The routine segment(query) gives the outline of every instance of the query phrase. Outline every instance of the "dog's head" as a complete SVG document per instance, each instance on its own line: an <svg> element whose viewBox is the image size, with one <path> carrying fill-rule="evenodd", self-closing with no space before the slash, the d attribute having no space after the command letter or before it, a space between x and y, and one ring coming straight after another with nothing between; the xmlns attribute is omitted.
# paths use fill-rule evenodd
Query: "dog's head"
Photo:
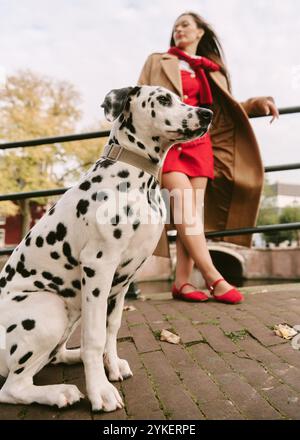
<svg viewBox="0 0 300 440"><path fill-rule="evenodd" d="M181 102L177 95L162 87L154 86L138 86L112 90L107 94L102 105L107 119L112 122L118 120L120 130L127 130L132 135L145 140L149 137L158 137L162 140L164 144L173 144L179 142L184 142L204 135L209 129L213 114L210 110L198 107L189 106Z"/></svg>

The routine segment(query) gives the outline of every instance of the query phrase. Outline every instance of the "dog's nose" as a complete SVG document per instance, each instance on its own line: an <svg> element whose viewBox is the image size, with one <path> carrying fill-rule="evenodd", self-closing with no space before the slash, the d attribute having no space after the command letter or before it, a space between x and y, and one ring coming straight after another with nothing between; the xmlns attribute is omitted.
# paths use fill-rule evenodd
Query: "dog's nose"
<svg viewBox="0 0 300 440"><path fill-rule="evenodd" d="M199 119L201 123L209 124L211 121L213 116L213 112L211 110L207 109L200 108L197 110L197 114Z"/></svg>

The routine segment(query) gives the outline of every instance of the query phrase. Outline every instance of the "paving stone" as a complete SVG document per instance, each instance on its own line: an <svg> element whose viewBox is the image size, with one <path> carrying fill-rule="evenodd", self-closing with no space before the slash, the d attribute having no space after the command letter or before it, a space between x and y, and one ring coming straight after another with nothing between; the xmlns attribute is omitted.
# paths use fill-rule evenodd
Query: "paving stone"
<svg viewBox="0 0 300 440"><path fill-rule="evenodd" d="M273 331L266 326L262 324L259 320L254 317L243 317L239 319L239 320L243 325L246 330L256 339L262 344L266 346L272 346L280 344L286 342L282 339L277 337L276 336Z"/></svg>
<svg viewBox="0 0 300 440"><path fill-rule="evenodd" d="M130 312L123 312L123 319L126 319L127 324L130 329L132 325L133 326L146 323L146 320L143 314L138 309Z"/></svg>
<svg viewBox="0 0 300 440"><path fill-rule="evenodd" d="M139 326L131 327L131 333L135 344L139 353L143 353L150 352L157 350L160 350L160 346L158 342L149 328L148 325L141 325Z"/></svg>
<svg viewBox="0 0 300 440"><path fill-rule="evenodd" d="M277 362L279 363L274 363L269 366L270 370L276 375L281 378L281 380L288 384L293 388L299 392L300 392L300 369L289 364L284 362Z"/></svg>
<svg viewBox="0 0 300 440"><path fill-rule="evenodd" d="M160 400L164 408L164 413L167 419L177 420L202 419L204 418L199 409L183 386L180 380L162 352L155 352L153 353L146 353L142 356L143 362L151 376L157 391Z"/></svg>
<svg viewBox="0 0 300 440"><path fill-rule="evenodd" d="M122 325L118 335L118 352L120 357L128 360L134 374L132 378L114 384L124 399L126 405L124 409L109 413L92 413L90 403L87 398L69 408L63 409L35 404L29 405L18 405L0 404L0 420L6 420L114 420L152 420L237 419L300 419L300 353L292 349L291 342L275 336L271 328L276 323L300 324L300 297L295 291L284 287L284 299L281 291L268 287L269 292L247 295L244 304L230 306L213 301L203 304L191 303L166 299L131 302L138 310L123 313ZM46 366L34 379L34 383L40 386L61 383L76 384L85 394L85 380L83 364L73 365ZM182 344L174 345L157 340L153 333L169 327L181 336ZM78 347L80 343L80 327L78 327L69 342L69 346ZM249 332L244 335L238 333L245 329ZM202 332L208 344L202 340ZM224 333L233 333L229 338Z"/></svg>
<svg viewBox="0 0 300 440"><path fill-rule="evenodd" d="M118 332L117 339L131 338L129 337L131 337L130 328L129 330L126 320L123 313L123 317L121 326ZM130 312L123 312L126 313L132 313Z"/></svg>
<svg viewBox="0 0 300 440"><path fill-rule="evenodd" d="M186 349L179 345L165 344L162 343L162 348L166 356L179 375L185 386L194 397L202 409L205 407L204 403L214 400L220 399L220 400L224 399L224 395L208 374L202 370L196 362L192 358Z"/></svg>
<svg viewBox="0 0 300 440"><path fill-rule="evenodd" d="M245 416L247 419L258 420L280 419L282 418L281 414L277 411L263 398L260 395L256 390L247 383L241 379L237 373L228 373L226 374L215 375L215 377L219 383L221 388L230 398Z"/></svg>
<svg viewBox="0 0 300 440"><path fill-rule="evenodd" d="M152 321L159 320L163 320L163 314L155 306L153 301L138 301L136 305L136 306L139 310L145 317L148 323Z"/></svg>
<svg viewBox="0 0 300 440"><path fill-rule="evenodd" d="M212 375L216 374L225 373L229 373L232 371L222 358L216 353L212 349L209 345L204 343L201 343L190 347L189 349L193 357L198 363L199 365Z"/></svg>
<svg viewBox="0 0 300 440"><path fill-rule="evenodd" d="M85 400L82 400L78 403L68 408L61 410L58 416L59 420L92 420L91 405L87 398L83 399Z"/></svg>
<svg viewBox="0 0 300 440"><path fill-rule="evenodd" d="M193 326L193 324L188 320L173 320L172 323L172 327L177 335L180 336L181 342L185 344L190 344L188 343L203 341L203 337L200 333L197 326Z"/></svg>
<svg viewBox="0 0 300 440"><path fill-rule="evenodd" d="M61 364L57 364L59 365L49 365L45 367L39 372L34 377L34 384L37 385L50 385L60 383L62 383L64 379L63 372L63 368L65 367Z"/></svg>
<svg viewBox="0 0 300 440"><path fill-rule="evenodd" d="M271 347L270 350L284 361L296 367L300 368L300 351L298 350L293 349L291 342L286 342L288 343L279 346Z"/></svg>
<svg viewBox="0 0 300 440"><path fill-rule="evenodd" d="M199 325L198 328L204 338L213 349L218 352L227 352L231 353L239 350L238 346L233 343L227 336L225 336L224 332L214 325Z"/></svg>
<svg viewBox="0 0 300 440"><path fill-rule="evenodd" d="M158 399L156 397L150 380L133 343L127 342L119 344L119 356L127 360L133 373L133 377L130 378L122 383L122 387L125 397L126 411L128 419L132 419L136 420L140 419L144 420L159 419L165 419L163 412L160 407Z"/></svg>
<svg viewBox="0 0 300 440"><path fill-rule="evenodd" d="M209 420L241 420L246 419L238 410L230 400L219 399L217 400L209 401L199 405L201 409Z"/></svg>
<svg viewBox="0 0 300 440"><path fill-rule="evenodd" d="M244 377L247 382L256 389L258 390L273 387L281 385L277 378L273 376L260 364L255 360L253 360L247 357L243 357L243 354L232 354L224 353L222 356L225 361L232 367L235 372Z"/></svg>
<svg viewBox="0 0 300 440"><path fill-rule="evenodd" d="M256 360L261 362L266 365L270 365L273 362L277 362L279 359L274 353L267 348L262 345L257 341L255 340L250 336L242 340L237 341L236 344L250 356L250 358L256 359Z"/></svg>
<svg viewBox="0 0 300 440"><path fill-rule="evenodd" d="M229 316L224 315L219 318L219 327L224 331L222 332L227 333L238 332L244 330L244 328L242 324L236 321Z"/></svg>
<svg viewBox="0 0 300 440"><path fill-rule="evenodd" d="M295 392L288 386L284 384L274 388L265 391L265 394L272 404L283 414L288 418L295 420L300 420L300 393Z"/></svg>
<svg viewBox="0 0 300 440"><path fill-rule="evenodd" d="M282 322L282 316L280 317L279 313L269 312L261 305L262 306L255 306L249 305L248 304L247 309L249 313L250 314L256 318L258 318L260 322L269 327L275 327L273 326Z"/></svg>
<svg viewBox="0 0 300 440"><path fill-rule="evenodd" d="M166 304L160 304L156 306L159 311L168 321L184 319L179 309L179 305L176 303L181 303L181 301L176 301L172 300L172 303Z"/></svg>
<svg viewBox="0 0 300 440"><path fill-rule="evenodd" d="M141 312L146 318L147 322L152 330L153 332L161 330L167 326L168 326L168 322L165 318L163 314L154 306L152 302L148 301L140 301L137 307L138 307Z"/></svg>
<svg viewBox="0 0 300 440"><path fill-rule="evenodd" d="M29 406L27 405L21 405L9 404L1 403L0 406L0 420L24 420L26 417L26 415L29 411Z"/></svg>
<svg viewBox="0 0 300 440"><path fill-rule="evenodd" d="M181 301L173 301L174 305L172 307L176 309L179 319L184 319L188 318L192 321L195 321L199 323L203 323L207 321L208 319L207 315L204 313L203 308L203 304L192 303Z"/></svg>

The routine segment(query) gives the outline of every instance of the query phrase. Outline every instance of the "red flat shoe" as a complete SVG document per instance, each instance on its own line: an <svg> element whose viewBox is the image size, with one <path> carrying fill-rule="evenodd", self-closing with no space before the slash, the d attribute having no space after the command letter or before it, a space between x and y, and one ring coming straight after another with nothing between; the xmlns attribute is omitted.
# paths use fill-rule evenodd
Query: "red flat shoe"
<svg viewBox="0 0 300 440"><path fill-rule="evenodd" d="M197 290L190 292L186 293L182 293L182 289L187 285L194 287L193 285L189 283L184 283L178 290L175 285L175 283L172 287L172 295L174 299L176 299L193 302L203 302L208 300L209 298L204 292Z"/></svg>
<svg viewBox="0 0 300 440"><path fill-rule="evenodd" d="M235 288L233 287L224 294L222 295L217 295L219 296L213 294L215 287L222 281L226 281L222 278L215 281L215 282L210 285L207 284L207 286L215 300L221 302L229 304L237 304L243 301L244 299L243 295Z"/></svg>

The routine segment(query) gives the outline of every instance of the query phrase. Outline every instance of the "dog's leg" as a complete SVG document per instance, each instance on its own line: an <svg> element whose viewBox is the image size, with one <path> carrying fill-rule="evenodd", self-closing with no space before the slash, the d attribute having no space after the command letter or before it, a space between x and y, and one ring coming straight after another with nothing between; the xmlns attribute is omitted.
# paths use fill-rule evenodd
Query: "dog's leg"
<svg viewBox="0 0 300 440"><path fill-rule="evenodd" d="M124 406L118 391L108 380L106 376L103 361L103 357L106 339L107 301L111 287L114 274L119 263L116 259L116 253L113 251L111 243L104 247L104 242L102 249L103 256L99 259L95 258L99 250L99 243L93 242L89 242L82 251L80 257L82 269L82 321L81 356L84 364L86 381L86 389L94 411L104 410L105 411L113 411Z"/></svg>
<svg viewBox="0 0 300 440"><path fill-rule="evenodd" d="M74 364L82 362L81 356L81 352L80 348L69 349L67 346L68 341L66 341L59 349L54 358L52 359L51 364L57 364L61 363L70 364ZM76 323L74 325L70 333L70 339L75 330L80 323L80 319L78 319Z"/></svg>
<svg viewBox="0 0 300 440"><path fill-rule="evenodd" d="M19 303L11 302L11 320L6 323L12 330L7 333L6 344L6 363L9 373L7 378L0 392L0 402L19 404L29 404L34 402L62 407L77 402L83 396L75 385L59 385L39 386L33 385L33 376L45 366L50 360L56 347L67 337L69 323L63 300L56 295L44 293L35 293Z"/></svg>
<svg viewBox="0 0 300 440"><path fill-rule="evenodd" d="M70 365L74 364L79 363L82 361L81 356L81 352L80 348L71 349L67 349L65 343L59 350L51 362L52 366L61 363L70 364Z"/></svg>
<svg viewBox="0 0 300 440"><path fill-rule="evenodd" d="M105 351L104 360L105 367L108 373L109 380L114 381L121 381L130 377L133 375L128 363L125 359L119 359L117 352L117 334L121 324L123 308L124 304L124 298L126 293L128 289L129 283L124 288L112 301L114 306L109 315L108 316L107 335Z"/></svg>
<svg viewBox="0 0 300 440"><path fill-rule="evenodd" d="M33 385L31 374L28 377L27 373L21 374L17 379L14 372L11 372L8 377L4 385L0 391L0 403L23 404L30 404L34 402L47 405L56 405L60 408L76 403L84 396L75 385L67 385L63 384L57 385L47 385L41 386Z"/></svg>

